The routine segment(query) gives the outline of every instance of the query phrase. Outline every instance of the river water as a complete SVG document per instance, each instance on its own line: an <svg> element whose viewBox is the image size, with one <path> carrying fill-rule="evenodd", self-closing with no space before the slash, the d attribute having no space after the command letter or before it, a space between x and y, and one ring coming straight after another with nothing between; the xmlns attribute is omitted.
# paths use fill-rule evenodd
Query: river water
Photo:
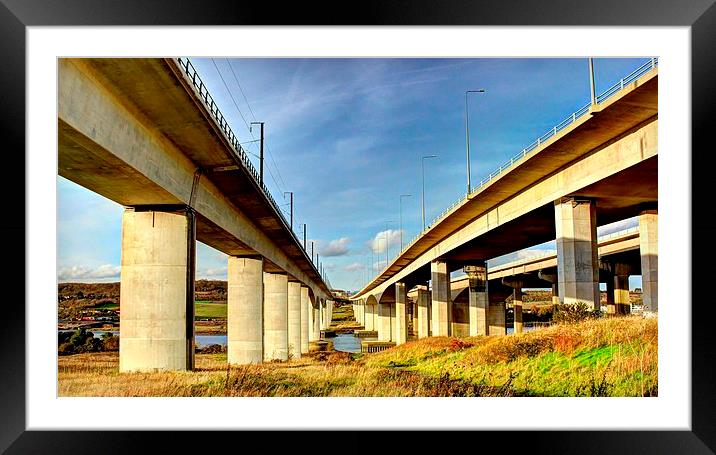
<svg viewBox="0 0 716 455"><path fill-rule="evenodd" d="M227 335L195 335L195 343L197 347L204 347L213 344L217 344L225 346L227 345ZM119 331L109 330L91 330L95 338L101 338L103 334L107 333L111 333L116 336L119 336ZM74 332L74 330L61 330L58 332Z"/></svg>
<svg viewBox="0 0 716 455"><path fill-rule="evenodd" d="M361 343L360 339L356 337L351 333L340 333L333 337L327 337L327 340L333 341L334 348L336 351L340 351L354 353L361 353Z"/></svg>

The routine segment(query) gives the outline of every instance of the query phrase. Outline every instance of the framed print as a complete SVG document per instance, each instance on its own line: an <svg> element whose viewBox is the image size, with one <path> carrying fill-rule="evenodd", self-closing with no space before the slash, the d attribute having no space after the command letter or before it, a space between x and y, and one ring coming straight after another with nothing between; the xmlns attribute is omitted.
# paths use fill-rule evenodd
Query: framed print
<svg viewBox="0 0 716 455"><path fill-rule="evenodd" d="M203 430L481 430L475 437L543 453L712 453L716 450L711 321L714 312L707 297L710 224L707 151L711 109L714 104L712 60L716 12L711 0L651 3L639 1L576 4L561 2L367 2L340 12L329 2L280 6L259 3L34 1L2 0L4 118L8 184L4 233L19 251L7 282L24 282L24 300L9 298L4 313L1 448L9 453L125 452L157 437L170 450L202 447ZM335 433L339 444L364 441L362 433ZM211 440L231 444L235 432L211 432Z"/></svg>

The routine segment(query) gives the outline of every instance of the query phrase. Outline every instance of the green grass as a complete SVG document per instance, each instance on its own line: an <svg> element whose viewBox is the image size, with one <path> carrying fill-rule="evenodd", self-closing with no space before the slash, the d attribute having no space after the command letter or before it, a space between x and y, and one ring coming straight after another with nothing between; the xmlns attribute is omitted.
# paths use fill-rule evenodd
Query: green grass
<svg viewBox="0 0 716 455"><path fill-rule="evenodd" d="M212 303L205 301L195 301L195 318L227 318L227 305L220 303Z"/></svg>
<svg viewBox="0 0 716 455"><path fill-rule="evenodd" d="M369 366L404 370L435 378L448 377L483 387L504 388L508 384L510 390L517 395L548 396L654 396L658 394L657 344L657 321L631 317L600 320L566 325L557 325L550 328L509 337L476 337L459 339L446 337L440 337L412 342L369 356L366 361Z"/></svg>
<svg viewBox="0 0 716 455"><path fill-rule="evenodd" d="M95 305L91 308L96 309L116 310L119 309L119 304L111 303L102 303L100 304Z"/></svg>

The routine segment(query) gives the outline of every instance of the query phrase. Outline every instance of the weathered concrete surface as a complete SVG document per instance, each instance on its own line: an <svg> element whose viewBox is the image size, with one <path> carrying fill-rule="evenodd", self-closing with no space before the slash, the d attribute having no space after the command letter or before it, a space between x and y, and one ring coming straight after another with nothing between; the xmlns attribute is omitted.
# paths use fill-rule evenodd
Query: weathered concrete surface
<svg viewBox="0 0 716 455"><path fill-rule="evenodd" d="M639 216L640 243L642 286L644 310L650 312L658 312L658 214L656 209L643 211Z"/></svg>
<svg viewBox="0 0 716 455"><path fill-rule="evenodd" d="M228 283L227 320L227 355L229 364L260 364L263 360L263 260L259 258L237 257L229 256L228 261L228 271L227 275Z"/></svg>
<svg viewBox="0 0 716 455"><path fill-rule="evenodd" d="M288 282L288 352L289 358L297 359L301 357L301 284L298 282Z"/></svg>
<svg viewBox="0 0 716 455"><path fill-rule="evenodd" d="M469 290L469 303L470 313L469 317L470 321L470 336L487 335L487 314L489 303L487 288L484 292L475 291L468 288Z"/></svg>
<svg viewBox="0 0 716 455"><path fill-rule="evenodd" d="M417 299L418 311L418 325L417 334L418 338L424 338L430 336L430 329L429 331L430 323L429 310L430 294L428 290L422 287L418 289Z"/></svg>
<svg viewBox="0 0 716 455"><path fill-rule="evenodd" d="M124 212L122 222L121 282L120 287L122 316L120 322L120 372L185 370L193 368L193 313L187 314L187 285L193 267L189 253L191 236L189 219L185 214L156 211L137 212L131 209Z"/></svg>
<svg viewBox="0 0 716 455"><path fill-rule="evenodd" d="M288 360L288 278L286 274L270 273L263 272L264 290L264 361L281 360Z"/></svg>
<svg viewBox="0 0 716 455"><path fill-rule="evenodd" d="M450 315L451 310L450 305L450 278L448 270L447 263L443 261L432 261L431 267L432 305L432 330L433 336L450 336L450 324L451 320Z"/></svg>
<svg viewBox="0 0 716 455"><path fill-rule="evenodd" d="M320 340L320 301L321 300L317 299L312 308L312 320L311 341L316 341Z"/></svg>
<svg viewBox="0 0 716 455"><path fill-rule="evenodd" d="M489 321L488 335L506 335L505 306L505 302L494 304L490 303L488 314L488 323Z"/></svg>
<svg viewBox="0 0 716 455"><path fill-rule="evenodd" d="M495 257L554 239L555 233L553 201L565 197L586 197L598 201L600 223L605 224L636 215L643 204L657 200L658 106L658 71L652 71L600 107L599 112L587 114L546 142L524 160L485 185L432 226L421 237L406 248L385 270L354 297L359 298L366 292L381 292L396 281L427 280L428 264L435 260L446 260L458 268L465 261Z"/></svg>
<svg viewBox="0 0 716 455"><path fill-rule="evenodd" d="M311 304L309 294L309 290L306 286L301 286L300 307L300 316L301 320L300 324L301 328L301 354L307 354L309 351L309 335L310 327L309 329L310 321L309 316Z"/></svg>
<svg viewBox="0 0 716 455"><path fill-rule="evenodd" d="M598 309L600 305L599 294L599 269L596 228L596 204L590 199L563 198L555 202L555 219L557 238L557 266L560 302L567 304L581 302L585 303L588 307Z"/></svg>
<svg viewBox="0 0 716 455"><path fill-rule="evenodd" d="M395 303L382 303L378 305L379 314L378 337L379 341L393 341L393 336L391 316L392 312L391 308Z"/></svg>
<svg viewBox="0 0 716 455"><path fill-rule="evenodd" d="M395 284L396 289L395 290L396 297L395 338L396 345L404 344L407 340L407 327L408 323L407 310L407 296L405 283L399 283L401 282Z"/></svg>
<svg viewBox="0 0 716 455"><path fill-rule="evenodd" d="M186 84L181 72L172 59L58 59L58 174L124 206L179 204L191 205L196 211L196 234L198 240L231 256L262 255L265 259L265 271L286 272L325 295L329 291L289 228L260 190L250 174L231 152L225 134L215 123L202 100Z"/></svg>

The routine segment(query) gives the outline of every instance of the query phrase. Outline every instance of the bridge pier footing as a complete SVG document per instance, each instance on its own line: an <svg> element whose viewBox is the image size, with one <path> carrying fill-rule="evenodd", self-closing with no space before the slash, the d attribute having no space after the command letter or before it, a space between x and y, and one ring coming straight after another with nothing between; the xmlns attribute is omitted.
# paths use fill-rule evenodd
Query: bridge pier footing
<svg viewBox="0 0 716 455"><path fill-rule="evenodd" d="M432 300L432 336L449 336L451 319L450 316L451 311L450 304L450 277L446 261L431 261L431 268Z"/></svg>
<svg viewBox="0 0 716 455"><path fill-rule="evenodd" d="M430 297L429 292L426 288L420 287L417 292L418 320L417 337L419 338L425 338L429 336L429 301Z"/></svg>
<svg viewBox="0 0 716 455"><path fill-rule="evenodd" d="M227 353L228 363L237 365L250 364L260 364L263 360L263 259L250 257L230 257L228 259L227 338Z"/></svg>
<svg viewBox="0 0 716 455"><path fill-rule="evenodd" d="M120 343L119 372L193 370L194 358L193 318L195 235L193 212L187 210L175 211L143 210L130 208L125 210L122 220L121 300Z"/></svg>
<svg viewBox="0 0 716 455"><path fill-rule="evenodd" d="M656 313L658 310L658 213L656 209L641 211L639 218L640 248L641 262L643 307L645 312L650 313Z"/></svg>
<svg viewBox="0 0 716 455"><path fill-rule="evenodd" d="M288 354L289 358L298 359L301 357L301 283L292 281L288 283Z"/></svg>
<svg viewBox="0 0 716 455"><path fill-rule="evenodd" d="M309 325L309 315L311 311L311 307L309 295L309 289L305 286L301 286L300 291L300 316L301 320L300 323L301 331L300 350L301 354L307 354L309 351L309 333L310 329Z"/></svg>
<svg viewBox="0 0 716 455"><path fill-rule="evenodd" d="M396 311L395 312L396 317L395 328L395 339L396 345L402 344L407 341L407 325L408 321L407 316L407 296L405 283L399 282L395 284Z"/></svg>
<svg viewBox="0 0 716 455"><path fill-rule="evenodd" d="M263 272L264 292L264 361L281 360L288 360L288 279L287 274Z"/></svg>
<svg viewBox="0 0 716 455"><path fill-rule="evenodd" d="M559 296L562 303L569 304L584 302L589 308L599 309L599 269L596 228L596 203L588 199L563 198L555 201L556 244L557 250Z"/></svg>

